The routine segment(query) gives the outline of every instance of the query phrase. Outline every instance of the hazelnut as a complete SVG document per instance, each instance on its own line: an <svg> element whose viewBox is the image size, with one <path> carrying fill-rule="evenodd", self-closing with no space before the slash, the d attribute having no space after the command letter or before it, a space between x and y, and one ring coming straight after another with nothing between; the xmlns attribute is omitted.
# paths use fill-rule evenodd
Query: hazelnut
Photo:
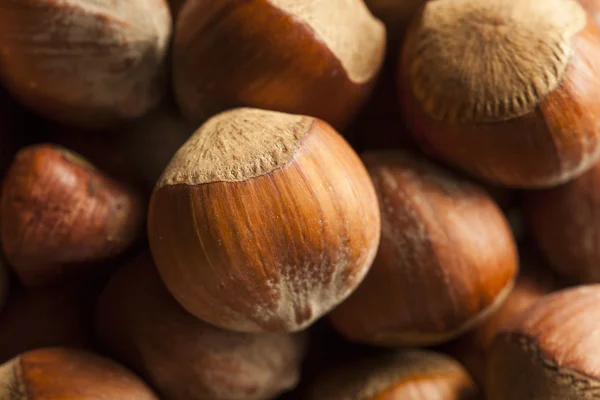
<svg viewBox="0 0 600 400"><path fill-rule="evenodd" d="M164 73L162 69L166 58L171 27L171 19L168 6L164 0L140 0L120 1L98 0L42 0L14 1L3 2L0 12L0 78L11 93L21 102L46 117L66 123L91 128L99 128L125 120L139 117L156 105L163 95Z"/></svg>
<svg viewBox="0 0 600 400"><path fill-rule="evenodd" d="M122 253L136 240L143 226L144 208L142 201L135 192L105 176L77 155L62 148L51 145L35 145L20 150L8 172L4 182L0 210L2 244L9 263L25 286L40 286L59 281L70 275L85 272L90 266L85 264L110 258Z"/></svg>
<svg viewBox="0 0 600 400"><path fill-rule="evenodd" d="M530 251L524 251L520 260L520 274L516 281L514 288L500 308L479 326L448 345L446 349L462 363L476 380L484 387L487 352L497 332L529 306L542 297L562 288L560 281L537 256Z"/></svg>
<svg viewBox="0 0 600 400"><path fill-rule="evenodd" d="M544 190L525 192L524 197L525 214L527 223L533 236L549 261L552 267L560 274L570 279L584 283L591 283L600 282L600 216L597 211L600 206L600 164L596 164L593 168L581 176L563 185Z"/></svg>
<svg viewBox="0 0 600 400"><path fill-rule="evenodd" d="M0 398L5 399L34 400L63 399L92 400L100 399L123 400L159 400L149 388L137 377L127 370L112 361L90 353L62 348L50 348L27 352L0 366Z"/></svg>
<svg viewBox="0 0 600 400"><path fill-rule="evenodd" d="M512 289L517 269L517 256L515 244L508 223L499 208L482 188L434 165L424 158L405 152L375 152L366 154L363 158L377 191L381 213L381 243L373 265L365 280L351 296L331 313L332 322L338 331L351 341L387 346L433 345L449 341L477 325L500 306Z"/></svg>
<svg viewBox="0 0 600 400"><path fill-rule="evenodd" d="M369 93L383 60L385 51L385 29L382 23L372 16L362 0L299 1L295 0L236 0L222 1L203 0L185 2L177 20L174 39L173 58L174 90L181 108L188 118L199 125L215 114L234 107L252 107L289 113L310 115L325 120L338 129L343 129L356 113Z"/></svg>
<svg viewBox="0 0 600 400"><path fill-rule="evenodd" d="M417 141L429 154L476 176L506 186L530 188L556 185L576 177L591 167L600 156L600 132L597 128L597 120L600 116L600 101L595 91L600 85L600 32L576 0L438 0L427 2L409 30L400 62L399 83L402 106L406 120Z"/></svg>
<svg viewBox="0 0 600 400"><path fill-rule="evenodd" d="M323 375L321 380L315 384L307 399L321 399L336 400L349 399L372 400L390 400L394 399L411 400L429 400L433 399L448 400L472 400L479 399L479 392L471 377L459 363L450 357L430 351L418 350L406 350L375 355L347 364L339 369Z"/></svg>
<svg viewBox="0 0 600 400"><path fill-rule="evenodd" d="M87 283L77 282L70 282L66 284L33 290L25 290L18 288L12 292L4 309L0 310L0 363L3 363L23 352L44 347L66 346L87 349L93 349L95 345L93 337L92 321L91 314L97 290L94 286Z"/></svg>
<svg viewBox="0 0 600 400"><path fill-rule="evenodd" d="M304 348L304 335L281 333L252 334L232 332L219 329L197 319L183 310L166 290L154 266L150 254L145 254L117 272L101 296L97 312L97 325L99 333L105 344L117 358L137 372L158 390L167 399L210 399L214 400L255 399L268 399L280 392L294 387L298 381Z"/></svg>
<svg viewBox="0 0 600 400"><path fill-rule="evenodd" d="M500 331L492 343L488 356L486 393L489 400L562 400L589 399L597 397L600 375L600 356L598 348L600 309L598 305L600 301L600 285L588 285L565 290L542 298L529 307Z"/></svg>
<svg viewBox="0 0 600 400"><path fill-rule="evenodd" d="M372 262L379 242L380 222L379 210L373 185L363 164L348 144L326 123L315 118L253 109L236 109L215 116L200 128L175 155L157 184L150 203L148 225L150 246L158 269L170 291L190 313L220 328L249 332L301 330L329 311L351 293L362 280Z"/></svg>

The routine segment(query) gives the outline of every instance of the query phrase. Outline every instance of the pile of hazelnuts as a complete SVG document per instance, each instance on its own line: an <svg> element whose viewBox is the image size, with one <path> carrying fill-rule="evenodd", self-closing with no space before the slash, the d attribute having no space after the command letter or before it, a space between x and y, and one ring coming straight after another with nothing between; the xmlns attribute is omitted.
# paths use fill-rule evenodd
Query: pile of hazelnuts
<svg viewBox="0 0 600 400"><path fill-rule="evenodd" d="M0 400L157 400L392 400L571 400L600 398L600 0L0 0L0 243Z"/></svg>

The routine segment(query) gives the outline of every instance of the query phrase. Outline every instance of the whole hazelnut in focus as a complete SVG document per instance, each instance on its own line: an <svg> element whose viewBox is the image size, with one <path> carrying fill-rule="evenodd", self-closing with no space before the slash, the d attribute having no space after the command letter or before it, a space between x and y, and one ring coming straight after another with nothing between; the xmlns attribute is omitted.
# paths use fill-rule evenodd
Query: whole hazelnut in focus
<svg viewBox="0 0 600 400"><path fill-rule="evenodd" d="M65 399L82 400L95 400L100 399L123 400L159 400L149 388L137 377L127 370L112 361L91 353L63 348L49 348L27 352L0 366L0 399L35 400Z"/></svg>
<svg viewBox="0 0 600 400"><path fill-rule="evenodd" d="M486 393L489 400L575 400L596 398L600 380L600 351L598 346L600 311L600 285L587 285L561 291L538 300L501 330L494 340L488 356Z"/></svg>
<svg viewBox="0 0 600 400"><path fill-rule="evenodd" d="M166 0L138 0L120 1L98 0L6 0L0 7L0 78L8 90L22 103L48 118L69 124L95 129L139 117L157 105L163 95L166 75L164 69L171 30L171 17Z"/></svg>
<svg viewBox="0 0 600 400"><path fill-rule="evenodd" d="M104 175L81 157L63 148L51 145L34 145L20 150L7 173L3 186L0 208L0 228L3 248L9 264L26 287L41 286L60 281L73 274L80 274L90 267L89 263L105 260L118 255L130 247L138 237L143 227L144 205L137 193Z"/></svg>
<svg viewBox="0 0 600 400"><path fill-rule="evenodd" d="M383 24L372 16L362 0L329 0L325 1L303 0L229 0L223 1L198 0L185 2L178 17L175 32L173 54L174 90L180 106L187 118L199 125L219 112L236 107L249 107L315 116L331 124L338 129L343 129L358 111L371 90L383 61L385 50L385 29Z"/></svg>
<svg viewBox="0 0 600 400"><path fill-rule="evenodd" d="M330 314L336 330L351 341L384 346L418 346L438 344L451 340L479 324L502 304L512 289L518 268L516 246L508 224L500 209L482 188L434 165L423 157L400 151L367 153L363 158L377 191L381 213L381 242L376 258L366 278L354 293Z"/></svg>
<svg viewBox="0 0 600 400"><path fill-rule="evenodd" d="M544 190L525 192L524 197L525 214L527 225L530 229L533 237L553 268L563 276L575 281L585 283L600 283L600 214L597 210L600 206L600 164L596 164L593 168L581 176L563 185Z"/></svg>
<svg viewBox="0 0 600 400"><path fill-rule="evenodd" d="M138 373L157 389L166 399L201 399L224 400L269 399L281 392L292 388L298 383L305 344L304 336L300 334L275 333L249 334L222 330L197 319L183 310L167 291L156 270L151 257L147 253L117 272L100 298L96 317L98 332L104 343L118 359Z"/></svg>
<svg viewBox="0 0 600 400"><path fill-rule="evenodd" d="M334 400L358 399L363 400L392 400L396 399L409 400L474 400L479 399L479 390L469 375L459 363L450 357L430 351L420 350L404 350L370 356L348 364L338 369L323 375L321 379L315 384L307 398L311 400L319 400L323 399Z"/></svg>
<svg viewBox="0 0 600 400"><path fill-rule="evenodd" d="M462 363L480 385L484 386L487 357L489 348L498 331L516 317L531 304L545 296L560 289L564 286L549 268L531 250L522 252L520 263L520 272L513 289L502 306L479 326L448 345L445 349Z"/></svg>
<svg viewBox="0 0 600 400"><path fill-rule="evenodd" d="M380 216L375 191L366 169L357 155L338 133L323 121L310 117L252 109L237 109L214 116L196 132L175 155L157 184L151 200L148 222L150 247L159 272L174 297L192 314L218 327L238 331L254 332L298 331L308 326L346 298L360 283L368 270L376 253L380 234Z"/></svg>
<svg viewBox="0 0 600 400"><path fill-rule="evenodd" d="M438 0L427 2L411 25L401 57L398 80L403 111L409 127L422 148L429 154L480 178L505 186L528 188L553 186L570 180L586 171L600 158L600 131L597 127L597 120L600 116L600 98L596 95L600 85L600 32L576 0Z"/></svg>
<svg viewBox="0 0 600 400"><path fill-rule="evenodd" d="M63 347L87 349L93 349L96 345L93 333L93 320L92 316L94 305L98 292L94 285L77 281L33 290L25 290L21 288L13 289L5 306L0 312L0 363L4 363L21 353L43 347Z"/></svg>

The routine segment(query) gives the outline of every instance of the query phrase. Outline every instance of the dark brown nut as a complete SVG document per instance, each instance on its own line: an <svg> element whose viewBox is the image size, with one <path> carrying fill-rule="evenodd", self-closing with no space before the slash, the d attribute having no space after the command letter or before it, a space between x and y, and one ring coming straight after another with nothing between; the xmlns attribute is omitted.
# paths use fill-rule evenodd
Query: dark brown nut
<svg viewBox="0 0 600 400"><path fill-rule="evenodd" d="M76 282L71 282L67 284L32 290L17 289L12 291L5 308L0 311L0 363L4 363L21 353L39 348L61 346L73 348L91 349L95 348L92 317L97 289L86 283Z"/></svg>
<svg viewBox="0 0 600 400"><path fill-rule="evenodd" d="M150 256L146 254L118 271L100 298L96 318L99 335L114 356L137 372L151 384L167 399L201 399L224 400L269 399L281 392L292 388L298 383L305 344L304 335L283 333L267 334L252 334L232 332L219 329L197 319L183 310L171 296L160 279Z"/></svg>
<svg viewBox="0 0 600 400"><path fill-rule="evenodd" d="M134 0L122 1L100 0L6 0L0 7L0 78L6 87L19 101L48 118L89 128L100 128L125 120L139 117L157 105L163 95L164 76L163 67L167 52L171 30L171 19L168 6L164 0Z"/></svg>
<svg viewBox="0 0 600 400"><path fill-rule="evenodd" d="M598 346L600 311L600 285L588 285L565 290L540 299L502 329L493 341L488 358L486 394L488 400L576 400L597 398L600 385L600 351Z"/></svg>
<svg viewBox="0 0 600 400"><path fill-rule="evenodd" d="M299 1L295 0L198 0L185 3L178 17L174 40L173 59L174 88L178 102L184 113L191 121L200 124L219 112L236 107L250 107L296 114L310 115L324 120L338 129L343 129L356 113L368 95L383 61L385 50L385 29L382 23L372 16L362 0Z"/></svg>
<svg viewBox="0 0 600 400"><path fill-rule="evenodd" d="M220 328L250 332L300 331L336 306L356 288L367 272L375 255L380 235L380 216L375 191L363 163L347 143L327 124L315 118L253 109L236 109L215 116L200 128L175 155L156 186L150 204L148 224L150 247L160 273L170 291L189 312Z"/></svg>
<svg viewBox="0 0 600 400"><path fill-rule="evenodd" d="M352 295L331 313L332 322L341 334L352 341L385 346L408 346L439 344L457 337L480 323L501 305L512 289L518 266L515 243L508 224L500 209L482 188L434 165L424 158L407 152L374 152L362 156L379 196L382 230L380 247L372 267L364 281Z"/></svg>
<svg viewBox="0 0 600 400"><path fill-rule="evenodd" d="M427 2L409 30L402 55L398 79L404 115L416 139L429 154L486 180L508 186L530 188L557 185L578 176L593 166L600 156L600 130L596 128L600 114L600 97L596 95L600 85L600 31L575 0L437 0Z"/></svg>
<svg viewBox="0 0 600 400"><path fill-rule="evenodd" d="M27 352L0 366L0 398L7 400L15 399L24 400L42 400L59 399L94 400L100 399L123 400L159 400L149 388L137 377L127 370L112 361L90 353L62 348L50 348Z"/></svg>
<svg viewBox="0 0 600 400"><path fill-rule="evenodd" d="M430 400L434 399L445 400L474 400L479 399L479 390L469 375L459 363L450 357L430 351L418 350L405 350L373 356L347 364L343 367L323 375L320 381L315 384L307 399L312 400L344 400L348 399L359 400Z"/></svg>
<svg viewBox="0 0 600 400"><path fill-rule="evenodd" d="M5 178L0 207L0 217L2 245L10 265L25 286L40 286L60 281L70 274L82 274L90 267L89 263L114 257L130 247L138 237L143 227L144 204L135 192L104 175L74 153L53 145L37 145L24 148L17 155Z"/></svg>
<svg viewBox="0 0 600 400"><path fill-rule="evenodd" d="M539 191L532 191L524 193L525 214L527 225L530 229L533 236L549 261L552 267L560 274L574 281L585 283L600 283L600 214L597 210L600 206L600 164L596 164L592 169L581 176L561 186Z"/></svg>

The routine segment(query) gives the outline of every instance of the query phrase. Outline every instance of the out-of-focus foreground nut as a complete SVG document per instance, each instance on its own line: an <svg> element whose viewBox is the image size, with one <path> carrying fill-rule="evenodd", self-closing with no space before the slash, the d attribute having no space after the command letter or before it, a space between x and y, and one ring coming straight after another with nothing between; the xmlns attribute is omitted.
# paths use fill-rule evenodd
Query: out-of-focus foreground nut
<svg viewBox="0 0 600 400"><path fill-rule="evenodd" d="M62 348L50 348L27 352L0 366L0 398L5 399L34 400L62 399L91 400L103 399L120 400L159 400L149 388L137 377L127 370L112 361L90 353Z"/></svg>
<svg viewBox="0 0 600 400"><path fill-rule="evenodd" d="M100 336L113 355L142 376L168 399L205 399L222 400L269 399L281 392L292 388L298 383L305 344L304 335L283 333L267 334L252 334L232 332L219 329L197 319L183 310L171 296L164 286L148 253L118 271L100 298L97 314L97 326Z"/></svg>
<svg viewBox="0 0 600 400"><path fill-rule="evenodd" d="M236 109L215 116L200 128L176 154L158 183L151 200L148 223L150 246L159 271L170 291L187 310L198 317L221 328L248 332L301 330L335 307L356 288L367 272L375 255L380 235L380 217L375 190L363 163L347 143L327 124L315 118L253 109Z"/></svg>
<svg viewBox="0 0 600 400"><path fill-rule="evenodd" d="M596 398L600 384L600 349L598 345L600 312L600 285L589 285L561 291L540 299L502 329L493 341L488 358L486 385L486 394L488 400L575 400Z"/></svg>
<svg viewBox="0 0 600 400"><path fill-rule="evenodd" d="M332 400L358 399L363 400L430 400L434 399L447 400L474 400L479 399L479 391L472 379L462 366L455 360L447 356L429 351L419 350L405 350L370 357L350 363L336 370L324 374L311 390L308 399L313 400L327 399Z"/></svg>
<svg viewBox="0 0 600 400"><path fill-rule="evenodd" d="M0 78L8 90L20 101L45 117L80 126L98 128L123 120L137 118L158 104L163 94L163 66L166 57L171 29L171 19L168 6L164 0L133 0L125 1L91 0L6 0L0 6Z"/></svg>
<svg viewBox="0 0 600 400"><path fill-rule="evenodd" d="M341 130L356 113L370 91L383 61L385 50L385 29L382 23L372 16L362 0L299 1L295 0L230 0L224 1L201 0L185 2L177 21L173 53L174 90L181 108L189 119L199 124L221 111L235 107L251 107L313 116L324 120Z"/></svg>
<svg viewBox="0 0 600 400"><path fill-rule="evenodd" d="M363 158L377 191L381 212L382 233L380 247L373 265L364 281L354 293L331 313L333 324L345 337L353 341L386 346L436 344L451 340L475 326L501 305L511 291L517 272L517 258L516 247L508 224L499 208L483 189L435 165L422 157L405 152L375 152L366 154Z"/></svg>
<svg viewBox="0 0 600 400"><path fill-rule="evenodd" d="M62 148L50 145L35 145L20 150L8 172L3 185L0 214L2 244L10 266L26 286L39 286L59 281L69 274L79 274L87 267L85 263L103 260L118 255L129 247L137 238L143 226L144 210L143 202L135 192L105 176L80 157Z"/></svg>

